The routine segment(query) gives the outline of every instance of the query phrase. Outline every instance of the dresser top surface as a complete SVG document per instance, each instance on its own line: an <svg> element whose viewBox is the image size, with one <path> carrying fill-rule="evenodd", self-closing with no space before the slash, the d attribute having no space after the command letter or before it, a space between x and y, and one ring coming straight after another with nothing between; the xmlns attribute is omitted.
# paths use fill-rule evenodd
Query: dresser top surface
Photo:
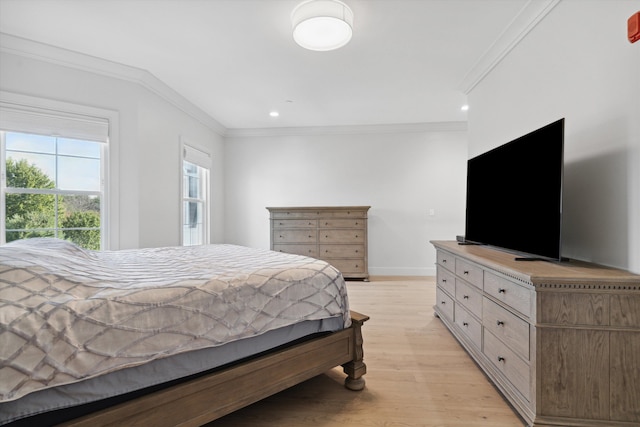
<svg viewBox="0 0 640 427"><path fill-rule="evenodd" d="M370 206L297 206L293 207L266 207L267 210L272 211L321 211L352 210L362 210L366 211L370 209Z"/></svg>
<svg viewBox="0 0 640 427"><path fill-rule="evenodd" d="M485 246L473 245L460 245L455 241L430 241L437 248L465 258L535 285L552 283L565 284L585 284L602 283L622 285L631 285L634 290L640 290L640 275L619 269L575 260L558 262L550 261L516 261L516 254Z"/></svg>

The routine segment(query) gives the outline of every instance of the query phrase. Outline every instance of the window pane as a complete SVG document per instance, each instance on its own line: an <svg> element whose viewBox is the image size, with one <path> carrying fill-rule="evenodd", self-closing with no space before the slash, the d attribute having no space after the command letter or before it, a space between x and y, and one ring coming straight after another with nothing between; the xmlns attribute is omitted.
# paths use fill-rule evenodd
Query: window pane
<svg viewBox="0 0 640 427"><path fill-rule="evenodd" d="M63 155L79 157L84 157L96 159L100 159L100 155L101 143L95 142L72 139L58 138L58 154Z"/></svg>
<svg viewBox="0 0 640 427"><path fill-rule="evenodd" d="M56 137L8 132L6 134L6 150L16 150L37 153L55 154L55 147Z"/></svg>
<svg viewBox="0 0 640 427"><path fill-rule="evenodd" d="M6 155L7 179L7 187L12 188L55 188L55 155L41 154L7 151Z"/></svg>
<svg viewBox="0 0 640 427"><path fill-rule="evenodd" d="M6 240L7 242L19 239L38 237L54 237L56 224L56 195L22 194L6 194L6 201L5 215L6 221Z"/></svg>
<svg viewBox="0 0 640 427"><path fill-rule="evenodd" d="M58 156L59 171L58 188L65 190L79 190L100 191L100 160L96 159L81 158L64 156Z"/></svg>

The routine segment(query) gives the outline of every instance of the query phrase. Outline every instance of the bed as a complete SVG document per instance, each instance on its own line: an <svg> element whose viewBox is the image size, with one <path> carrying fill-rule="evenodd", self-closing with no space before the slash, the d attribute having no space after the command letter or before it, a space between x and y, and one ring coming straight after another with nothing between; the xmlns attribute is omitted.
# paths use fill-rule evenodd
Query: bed
<svg viewBox="0 0 640 427"><path fill-rule="evenodd" d="M201 425L340 365L344 368L346 388L362 390L366 368L363 358L361 326L369 317L350 311L343 275L326 262L307 257L233 245L213 245L114 251L89 251L61 239L27 239L0 246L0 425Z"/></svg>

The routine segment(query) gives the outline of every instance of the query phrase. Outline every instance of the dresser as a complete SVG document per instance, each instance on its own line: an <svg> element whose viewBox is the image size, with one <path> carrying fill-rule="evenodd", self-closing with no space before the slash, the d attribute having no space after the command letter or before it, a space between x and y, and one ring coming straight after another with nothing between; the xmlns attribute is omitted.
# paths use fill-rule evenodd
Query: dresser
<svg viewBox="0 0 640 427"><path fill-rule="evenodd" d="M341 272L345 278L368 280L367 249L367 216L370 206L341 206L337 207L266 207L270 213L271 235L271 249L276 251L309 256L327 261Z"/></svg>
<svg viewBox="0 0 640 427"><path fill-rule="evenodd" d="M482 246L469 246L450 241L433 241L437 255L437 277L435 313L528 424L532 426L590 426L627 427L640 425L640 276L621 270L575 261L563 262L515 261L516 255Z"/></svg>

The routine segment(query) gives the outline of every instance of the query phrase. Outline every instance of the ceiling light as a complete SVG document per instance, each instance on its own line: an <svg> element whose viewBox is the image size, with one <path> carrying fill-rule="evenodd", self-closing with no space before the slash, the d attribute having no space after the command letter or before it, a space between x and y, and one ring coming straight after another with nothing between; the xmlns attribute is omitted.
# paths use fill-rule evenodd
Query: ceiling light
<svg viewBox="0 0 640 427"><path fill-rule="evenodd" d="M461 111L468 111L469 109L469 105L464 105L461 107Z"/></svg>
<svg viewBox="0 0 640 427"><path fill-rule="evenodd" d="M275 111L272 111L268 114L272 117L277 117L279 116L279 112Z"/></svg>
<svg viewBox="0 0 640 427"><path fill-rule="evenodd" d="M352 37L353 13L346 4L338 0L307 0L296 7L292 12L291 17L293 28L293 37L297 44L307 49L318 51L327 51L339 48L347 44Z"/></svg>

